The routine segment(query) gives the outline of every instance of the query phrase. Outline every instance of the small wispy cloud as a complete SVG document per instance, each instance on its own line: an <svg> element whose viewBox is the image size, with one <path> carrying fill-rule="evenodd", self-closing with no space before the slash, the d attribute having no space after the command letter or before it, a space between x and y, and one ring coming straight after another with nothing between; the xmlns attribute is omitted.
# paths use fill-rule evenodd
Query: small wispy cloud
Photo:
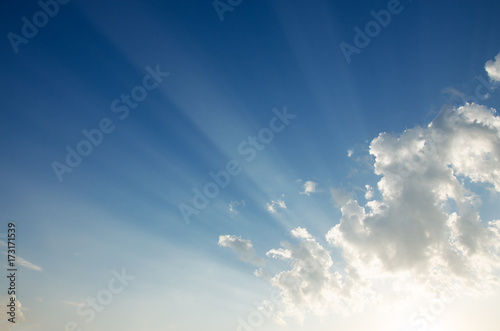
<svg viewBox="0 0 500 331"><path fill-rule="evenodd" d="M274 214L275 213L277 213L277 208L286 209L287 209L287 207L284 200L280 199L276 200L272 200L270 203L266 203L266 207L267 211Z"/></svg>
<svg viewBox="0 0 500 331"><path fill-rule="evenodd" d="M243 200L239 201L231 201L229 204L229 212L232 214L237 214L240 212L237 209L238 206L245 206L245 201Z"/></svg>
<svg viewBox="0 0 500 331"><path fill-rule="evenodd" d="M328 231L324 238L331 246L325 247L304 228L298 227L289 233L296 243L280 242L281 247L268 250L266 256L273 259L268 261L268 270L279 268L283 264L274 260L286 261L289 267L268 277L272 285L281 290L284 306L273 316L279 321L291 317L302 320L308 311L321 316L328 311L348 313L360 310L366 305L381 307L391 307L423 293L432 294L448 291L472 294L486 293L499 284L496 277L500 269L500 219L483 222L480 213L481 198L461 182L461 177L468 178L471 182L487 185L496 192L500 192L500 169L497 161L500 157L500 119L492 109L474 104L466 104L447 113L441 113L426 127L413 127L398 135L383 133L371 141L369 153L374 157L374 174L381 176L375 188L367 184L361 189L368 201L360 203L353 192L331 188L332 200L340 209L342 215L339 222ZM247 252L247 260L254 256L250 241L242 241L240 251ZM334 268L332 252L345 263L346 268ZM380 280L394 285L390 293Z"/></svg>
<svg viewBox="0 0 500 331"><path fill-rule="evenodd" d="M19 256L16 256L16 262L17 264L30 269L38 271L42 271L43 270L42 267L36 265ZM6 255L8 254L4 252L5 256ZM2 246L1 244L0 246Z"/></svg>
<svg viewBox="0 0 500 331"><path fill-rule="evenodd" d="M18 264L27 268L32 269L38 271L42 271L42 269L41 267L34 264L28 261L23 258L18 256L17 258L17 262Z"/></svg>
<svg viewBox="0 0 500 331"><path fill-rule="evenodd" d="M299 193L304 194L305 194L309 196L311 193L315 193L318 192L317 185L318 185L316 182L312 181L306 181L303 185L303 191Z"/></svg>
<svg viewBox="0 0 500 331"><path fill-rule="evenodd" d="M233 235L220 235L218 242L219 246L231 248L233 250L237 253L241 260L252 264L258 266L262 266L265 262L263 258L257 256L257 255L250 240L244 239L237 237Z"/></svg>

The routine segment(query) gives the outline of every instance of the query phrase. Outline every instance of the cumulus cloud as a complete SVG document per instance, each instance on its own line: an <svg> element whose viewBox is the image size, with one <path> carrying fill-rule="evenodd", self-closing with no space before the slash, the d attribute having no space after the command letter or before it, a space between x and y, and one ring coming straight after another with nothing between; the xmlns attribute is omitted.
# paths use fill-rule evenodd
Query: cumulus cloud
<svg viewBox="0 0 500 331"><path fill-rule="evenodd" d="M347 313L360 309L367 304L374 304L378 307L388 307L409 300L422 293L433 296L469 294L481 294L500 288L500 219L484 219L480 213L481 195L473 190L481 187L496 193L500 192L500 119L495 110L472 102L459 107L445 106L427 127L415 127L398 134L381 133L370 142L369 152L373 173L379 177L376 187L365 185L365 202L360 203L355 195L340 189L331 188L332 199L341 212L340 220L325 235L326 245L322 244L304 228L299 227L290 231L294 244L282 242L280 247L269 250L265 256L279 261L275 266L282 269L283 261L289 264L288 268L266 278L282 292L283 307L274 316L281 322L287 317L303 318L306 311L321 315L328 311ZM491 81L500 81L500 54L484 65ZM317 191L315 182L305 182L303 195Z"/></svg>
<svg viewBox="0 0 500 331"><path fill-rule="evenodd" d="M275 317L278 321L283 322L285 317L292 317L302 320L305 312L309 311L320 316L331 310L345 312L347 306L351 309L355 307L361 308L365 302L371 301L372 292L361 282L357 283L352 280L358 277L351 272L354 270L346 269L343 276L338 272L332 270L333 262L330 252L315 240L305 228L299 227L291 231L291 236L299 243L294 245L287 242L281 243L283 248L269 250L266 255L273 258L284 260L289 262L291 269L280 272L271 278L271 283L282 291L283 310L278 311Z"/></svg>
<svg viewBox="0 0 500 331"><path fill-rule="evenodd" d="M467 104L457 108L445 107L427 127L415 127L398 134L382 133L371 142L369 152L373 158L373 171L379 178L376 188L366 184L364 205L358 202L355 195L340 189L331 189L332 197L341 212L341 219L324 236L328 245L323 245L304 228L296 228L290 232L295 244L283 242L280 247L269 250L265 256L282 261L275 266L282 266L283 260L289 264L289 268L268 277L272 285L282 290L283 308L274 316L281 322L287 317L303 318L306 311L320 315L331 310L342 313L358 310L367 304L374 304L378 307L387 307L406 301L422 293L439 296L445 293L463 294L479 294L498 288L500 268L500 220L482 218L479 212L481 197L472 190L472 182L500 193L500 119L494 110L475 104Z"/></svg>
<svg viewBox="0 0 500 331"><path fill-rule="evenodd" d="M499 82L500 80L500 53L498 54L497 54L494 60L489 60L485 65L485 69L487 72L491 80Z"/></svg>
<svg viewBox="0 0 500 331"><path fill-rule="evenodd" d="M350 199L341 205L341 221L326 234L327 241L342 251L344 259L365 279L406 274L429 287L448 286L461 281L466 289L484 289L498 283L497 275L500 265L500 221L491 220L487 223L481 219L478 208L481 203L479 196L466 187L464 179L489 186L493 190L500 192L500 118L490 109L472 103L455 109L443 109L434 121L425 128L417 127L407 130L399 136L383 133L371 142L370 152L375 158L375 174L381 176L377 186L382 199L369 201L363 206L354 199Z"/></svg>
<svg viewBox="0 0 500 331"><path fill-rule="evenodd" d="M284 200L280 199L276 200L272 200L270 203L266 203L266 208L268 212L273 213L273 214L277 212L277 208L286 209L287 209L287 207Z"/></svg>
<svg viewBox="0 0 500 331"><path fill-rule="evenodd" d="M233 250L237 253L241 260L252 264L258 266L264 265L264 259L257 256L250 240L243 239L240 237L229 235L221 235L218 242L219 246L231 248Z"/></svg>

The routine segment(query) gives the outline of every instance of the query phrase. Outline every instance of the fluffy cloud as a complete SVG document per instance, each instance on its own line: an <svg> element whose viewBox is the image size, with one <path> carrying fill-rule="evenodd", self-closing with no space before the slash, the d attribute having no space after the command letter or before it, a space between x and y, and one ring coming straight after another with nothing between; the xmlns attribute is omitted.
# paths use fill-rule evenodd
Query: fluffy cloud
<svg viewBox="0 0 500 331"><path fill-rule="evenodd" d="M322 315L332 309L336 311L346 312L346 308L351 309L355 307L361 308L365 302L369 301L372 294L368 288L363 282L353 282L357 277L350 269L346 269L343 277L338 271L332 271L333 262L329 251L320 244L310 235L306 229L300 227L291 231L292 237L299 242L295 246L287 242L282 243L283 248L269 250L266 255L270 257L288 261L292 269L278 273L271 278L271 283L282 291L283 309L276 314L275 318L279 321L283 321L283 318L292 316L302 321L305 312L310 311L318 315Z"/></svg>
<svg viewBox="0 0 500 331"><path fill-rule="evenodd" d="M318 192L317 189L317 183L312 181L306 181L303 185L303 189L305 190L300 193L302 194L311 195L309 194L314 193Z"/></svg>
<svg viewBox="0 0 500 331"><path fill-rule="evenodd" d="M500 192L500 119L492 109L474 104L468 104L457 108L444 108L426 128L416 127L397 135L382 133L370 143L370 154L374 157L373 172L380 177L376 187L366 186L366 203L360 204L354 195L339 189L331 189L332 198L341 211L341 220L327 232L325 238L329 246L321 245L306 229L298 227L290 232L295 244L283 242L280 247L269 250L266 257L288 262L290 268L264 278L282 291L283 307L274 315L280 322L289 317L302 319L307 311L320 315L328 311L347 313L361 309L367 304L374 304L378 307L388 307L410 300L421 293L433 295L473 293L478 294L498 287L500 266L500 220L483 220L478 210L481 203L480 197L470 189L470 183L477 183L495 192ZM255 257L251 243L234 237L225 236L223 242L229 241L251 260ZM266 271L260 270L258 276Z"/></svg>
<svg viewBox="0 0 500 331"><path fill-rule="evenodd" d="M497 276L500 265L500 221L484 222L477 211L481 202L479 196L468 189L464 183L469 181L483 184L500 193L500 118L490 109L472 103L455 109L444 109L426 129L418 127L407 130L399 136L383 133L371 142L370 152L375 158L375 174L382 176L377 185L382 199L369 201L363 207L354 199L350 199L341 205L342 216L339 224L332 228L326 236L327 241L342 251L345 261L357 271L362 278L368 280L382 277L405 276L432 290L461 283L464 290L480 290L498 284Z"/></svg>
<svg viewBox="0 0 500 331"><path fill-rule="evenodd" d="M242 201L231 201L229 204L229 212L232 214L237 214L239 213L237 209L237 207L241 205L241 206L245 206L245 204L246 204L244 200L240 200Z"/></svg>
<svg viewBox="0 0 500 331"><path fill-rule="evenodd" d="M487 72L491 80L496 81L500 81L500 53L496 55L495 60L490 60L486 62L485 69Z"/></svg>
<svg viewBox="0 0 500 331"><path fill-rule="evenodd" d="M360 204L354 194L340 189L331 188L332 199L341 212L341 219L325 235L327 246L321 245L306 229L298 227L290 232L295 244L283 242L280 248L271 249L266 253L266 257L281 260L276 266L282 266L284 260L291 267L272 275L261 269L256 274L267 279L282 292L283 306L274 316L281 322L287 317L303 318L306 311L319 315L331 310L344 313L360 309L367 304L374 304L378 307L390 307L423 294L438 297L445 295L481 294L500 287L500 219L483 219L480 214L481 198L473 189L480 187L496 194L500 191L500 119L495 110L471 102L459 107L445 106L427 127L415 127L398 134L382 133L371 141L369 152L373 161L373 171L379 178L376 188L365 184L365 202ZM500 53L495 59L487 62L485 68L492 81L500 81ZM223 236L239 240L238 249L251 261L255 255L251 243L234 237ZM303 195L317 192L316 183L309 181L304 184ZM274 200L268 207L269 211L276 212Z"/></svg>
<svg viewBox="0 0 500 331"><path fill-rule="evenodd" d="M264 264L264 259L257 256L250 240L243 239L239 237L228 235L221 235L218 242L219 246L231 248L237 253L241 260L245 261L257 266L260 266Z"/></svg>

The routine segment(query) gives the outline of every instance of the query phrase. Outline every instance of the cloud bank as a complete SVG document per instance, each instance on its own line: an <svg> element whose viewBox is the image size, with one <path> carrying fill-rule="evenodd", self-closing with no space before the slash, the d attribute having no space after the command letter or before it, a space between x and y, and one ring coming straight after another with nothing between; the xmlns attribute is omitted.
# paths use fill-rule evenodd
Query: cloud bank
<svg viewBox="0 0 500 331"><path fill-rule="evenodd" d="M370 143L369 152L372 157L374 175L379 176L377 187L365 185L364 202L360 203L355 194L331 187L330 192L335 206L341 210L341 218L325 235L326 244L321 244L305 228L297 227L289 233L294 243L282 242L281 247L268 250L266 257L288 262L289 268L265 278L282 291L283 308L274 315L277 320L283 322L288 317L303 319L305 313L310 312L319 315L332 311L346 314L361 309L368 304L380 307L390 307L409 300L423 293L435 296L469 294L479 295L500 288L500 216L496 219L483 219L480 214L481 195L488 191L496 197L500 190L500 118L495 110L475 103L468 103L459 107L445 106L427 127L415 127L398 134L381 133ZM251 242L228 236L222 236L220 240L239 252L247 260L256 259ZM487 62L485 68L492 81L500 81L500 53L495 59ZM303 195L316 192L316 183L308 181L304 185ZM276 262L276 266L282 266L283 262Z"/></svg>
<svg viewBox="0 0 500 331"><path fill-rule="evenodd" d="M300 227L291 231L291 237L296 243L281 242L281 247L269 250L266 257L289 262L290 268L269 277L271 284L282 291L283 309L275 314L275 319L283 322L286 317L303 318L306 311L321 315L329 311L344 313L360 310L367 304L383 307L410 300L414 294L424 292L439 296L445 293L461 293L480 294L499 286L500 256L500 220L483 220L478 210L481 203L480 196L469 188L471 183L477 183L493 192L500 192L500 119L492 109L475 104L468 104L457 108L444 108L427 127L415 127L397 135L382 133L371 142L369 152L374 158L374 173L380 177L376 188L366 186L365 204L360 204L354 195L331 188L332 198L341 211L341 220L324 235L328 246L321 245L306 229ZM256 257L250 242L231 236L221 236L218 244L234 248L244 260L255 262Z"/></svg>
<svg viewBox="0 0 500 331"><path fill-rule="evenodd" d="M382 196L380 200L372 200L361 206L354 198L341 205L341 221L326 234L327 241L342 251L345 261L365 279L398 275L407 276L430 288L445 286L450 287L458 282L468 289L483 289L499 283L496 275L499 267L500 239L500 220L483 221L477 209L481 203L479 196L467 188L466 181L484 184L492 190L500 193L500 120L491 109L471 103L456 109L444 109L427 128L412 128L397 137L384 132L371 142L370 152L375 158L375 174L381 176L377 186Z"/></svg>

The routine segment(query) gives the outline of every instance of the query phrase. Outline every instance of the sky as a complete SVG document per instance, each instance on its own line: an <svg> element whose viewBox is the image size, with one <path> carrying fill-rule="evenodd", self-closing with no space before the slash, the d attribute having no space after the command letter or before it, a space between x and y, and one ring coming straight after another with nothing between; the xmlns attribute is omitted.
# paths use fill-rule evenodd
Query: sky
<svg viewBox="0 0 500 331"><path fill-rule="evenodd" d="M4 36L0 45L1 88L0 137L0 267L8 277L9 242L15 245L15 281L3 276L0 282L1 331L199 330L274 331L281 330L498 331L500 251L500 118L496 110L500 105L500 2L404 0L376 1L271 1L220 0L210 1L120 1L43 0L2 3L0 27ZM9 321L10 299L15 300L15 323Z"/></svg>

